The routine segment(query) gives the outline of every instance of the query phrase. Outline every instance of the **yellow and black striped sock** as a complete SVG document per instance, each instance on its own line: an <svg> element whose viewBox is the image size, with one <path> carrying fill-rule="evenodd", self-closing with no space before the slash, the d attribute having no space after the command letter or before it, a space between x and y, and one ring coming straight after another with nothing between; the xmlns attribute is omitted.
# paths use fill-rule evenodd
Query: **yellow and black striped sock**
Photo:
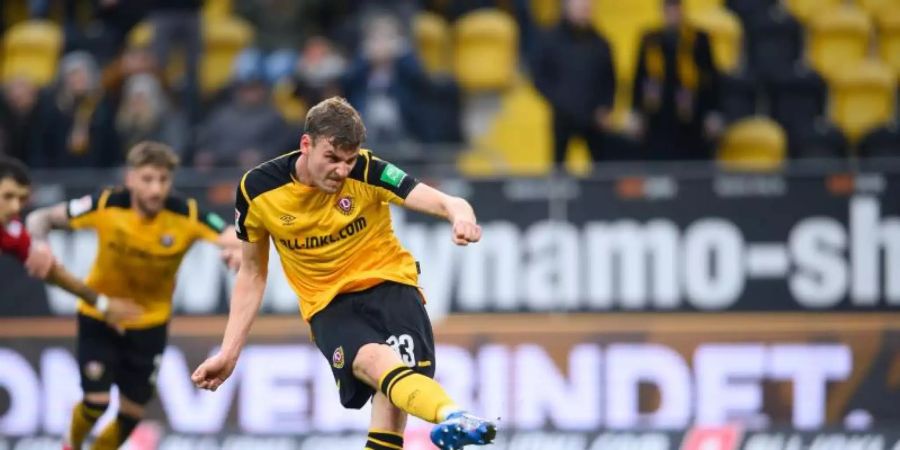
<svg viewBox="0 0 900 450"><path fill-rule="evenodd" d="M403 434L382 430L369 430L368 437L365 448L365 450L403 450Z"/></svg>
<svg viewBox="0 0 900 450"><path fill-rule="evenodd" d="M92 445L91 450L114 450L119 448L128 438L137 425L140 419L125 415L120 413L115 420L105 427Z"/></svg>
<svg viewBox="0 0 900 450"><path fill-rule="evenodd" d="M417 373L405 366L399 365L382 376L379 382L380 391L389 399L394 406L416 417L432 423L437 423L445 419L444 414L447 410L456 409L455 404L449 397L441 386L434 380L423 375Z"/></svg>
<svg viewBox="0 0 900 450"><path fill-rule="evenodd" d="M108 407L108 404L93 403L88 401L82 401L74 406L72 414L68 438L69 442L73 449L80 449L85 438Z"/></svg>

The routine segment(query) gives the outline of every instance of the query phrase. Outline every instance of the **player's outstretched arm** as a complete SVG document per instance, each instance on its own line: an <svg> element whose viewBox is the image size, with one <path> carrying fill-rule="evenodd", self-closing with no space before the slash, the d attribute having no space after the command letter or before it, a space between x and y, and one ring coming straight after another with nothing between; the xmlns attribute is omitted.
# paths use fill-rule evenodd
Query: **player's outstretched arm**
<svg viewBox="0 0 900 450"><path fill-rule="evenodd" d="M452 240L458 245L465 245L479 241L481 237L481 228L477 223L474 211L470 204L464 199L446 194L423 183L418 183L406 197L403 207L444 218L452 224Z"/></svg>
<svg viewBox="0 0 900 450"><path fill-rule="evenodd" d="M82 299L97 308L104 316L107 322L114 324L137 319L143 312L142 308L131 300L118 298L110 298L98 293L89 287L65 269L62 265L57 263L51 269L45 281L53 284Z"/></svg>
<svg viewBox="0 0 900 450"><path fill-rule="evenodd" d="M246 242L241 243L242 254L241 263L232 293L230 311L221 349L217 354L204 361L193 373L192 380L197 387L214 391L230 376L236 365L241 350L246 342L251 327L262 301L267 278L269 242L266 237L254 243Z"/></svg>
<svg viewBox="0 0 900 450"><path fill-rule="evenodd" d="M26 227L32 238L38 241L46 241L49 232L55 229L69 229L69 219L67 211L67 202L58 204L38 209L29 214L26 219Z"/></svg>

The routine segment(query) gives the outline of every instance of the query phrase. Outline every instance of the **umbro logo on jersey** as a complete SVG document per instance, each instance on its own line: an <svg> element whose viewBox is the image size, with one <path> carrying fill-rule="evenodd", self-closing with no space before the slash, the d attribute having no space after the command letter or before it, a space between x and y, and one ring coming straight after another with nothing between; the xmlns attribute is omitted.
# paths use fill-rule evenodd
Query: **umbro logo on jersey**
<svg viewBox="0 0 900 450"><path fill-rule="evenodd" d="M289 214L286 214L281 216L278 218L282 221L283 225L291 225L294 220L296 220L296 217Z"/></svg>

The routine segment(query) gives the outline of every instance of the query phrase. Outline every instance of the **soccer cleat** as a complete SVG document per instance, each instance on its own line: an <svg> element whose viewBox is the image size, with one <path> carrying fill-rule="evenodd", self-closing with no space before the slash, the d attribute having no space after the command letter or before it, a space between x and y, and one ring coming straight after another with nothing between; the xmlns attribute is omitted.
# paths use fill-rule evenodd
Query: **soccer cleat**
<svg viewBox="0 0 900 450"><path fill-rule="evenodd" d="M491 443L496 435L496 424L465 412L456 412L449 415L446 420L436 425L430 433L431 441L442 450L460 450L467 445L485 445Z"/></svg>

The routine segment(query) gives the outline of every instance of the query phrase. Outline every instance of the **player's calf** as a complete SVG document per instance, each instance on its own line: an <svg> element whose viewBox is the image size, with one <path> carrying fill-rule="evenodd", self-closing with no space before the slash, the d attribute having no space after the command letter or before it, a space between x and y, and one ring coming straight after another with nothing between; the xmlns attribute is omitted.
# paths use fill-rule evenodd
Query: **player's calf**
<svg viewBox="0 0 900 450"><path fill-rule="evenodd" d="M63 449L80 449L84 440L93 428L97 421L104 413L108 407L108 396L105 402L92 401L90 398L86 398L74 406L71 418L70 428L63 445Z"/></svg>

